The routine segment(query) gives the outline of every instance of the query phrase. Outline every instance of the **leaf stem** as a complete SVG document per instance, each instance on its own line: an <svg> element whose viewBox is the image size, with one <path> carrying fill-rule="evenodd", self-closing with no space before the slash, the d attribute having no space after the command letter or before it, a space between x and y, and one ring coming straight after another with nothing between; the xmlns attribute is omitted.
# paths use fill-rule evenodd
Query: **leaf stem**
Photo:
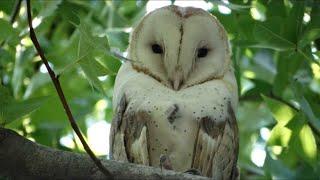
<svg viewBox="0 0 320 180"><path fill-rule="evenodd" d="M10 23L13 24L20 10L22 0L16 0L15 7L14 5L14 10L10 18Z"/></svg>
<svg viewBox="0 0 320 180"><path fill-rule="evenodd" d="M101 161L97 158L88 145L85 140L73 116L64 94L59 80L49 65L48 61L45 56L43 51L38 41L33 27L32 24L31 9L30 0L27 0L27 11L28 21L30 32L30 37L33 43L47 70L58 94L61 102L68 118L71 125L73 129L79 138L85 150L90 157L96 165L100 170L106 177L111 179L112 177L111 173L102 165Z"/></svg>

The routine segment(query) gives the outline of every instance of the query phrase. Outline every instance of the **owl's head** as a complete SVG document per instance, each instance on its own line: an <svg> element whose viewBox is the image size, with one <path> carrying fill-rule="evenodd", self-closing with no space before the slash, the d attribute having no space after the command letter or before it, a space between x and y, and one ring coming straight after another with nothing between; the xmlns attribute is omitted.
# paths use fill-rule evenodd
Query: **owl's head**
<svg viewBox="0 0 320 180"><path fill-rule="evenodd" d="M133 60L139 61L139 63L133 63L133 67L137 70L143 72L167 86L176 90L202 83L215 78L221 78L230 67L230 54L229 45L226 32L223 27L217 19L209 13L201 9L189 7L180 7L172 5L158 9L145 16L133 31L130 38L130 43L128 51L129 58Z"/></svg>

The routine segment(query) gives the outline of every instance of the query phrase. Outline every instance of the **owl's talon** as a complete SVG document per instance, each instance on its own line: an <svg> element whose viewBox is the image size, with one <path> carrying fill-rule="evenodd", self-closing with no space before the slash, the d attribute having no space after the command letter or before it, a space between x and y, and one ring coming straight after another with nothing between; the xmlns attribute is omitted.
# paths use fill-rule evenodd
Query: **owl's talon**
<svg viewBox="0 0 320 180"><path fill-rule="evenodd" d="M190 169L188 169L188 170L183 173L185 173L189 174L202 176L202 174L198 169L192 168Z"/></svg>

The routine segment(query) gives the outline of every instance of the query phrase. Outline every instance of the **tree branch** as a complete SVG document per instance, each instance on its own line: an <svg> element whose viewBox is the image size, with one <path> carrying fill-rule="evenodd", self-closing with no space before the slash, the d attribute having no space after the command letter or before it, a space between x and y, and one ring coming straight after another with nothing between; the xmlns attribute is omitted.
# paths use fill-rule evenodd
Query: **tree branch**
<svg viewBox="0 0 320 180"><path fill-rule="evenodd" d="M105 179L105 176L97 169L95 165L86 154L82 154L58 150L39 145L19 135L15 132L8 129L0 128L0 176L6 176L15 179ZM163 179L192 180L190 179L199 180L207 180L210 178L165 170L161 171L160 168L151 167L135 164L120 162L109 160L102 160L104 166L108 168L116 179Z"/></svg>
<svg viewBox="0 0 320 180"><path fill-rule="evenodd" d="M59 96L61 102L66 113L70 123L73 129L79 138L85 150L94 162L99 169L109 178L112 178L111 173L104 167L100 161L95 155L90 148L83 137L81 132L80 129L76 123L66 99L60 84L60 82L58 78L55 74L54 72L49 65L48 61L44 54L43 50L42 50L38 41L33 27L32 24L31 9L30 0L27 0L27 11L28 21L30 32L30 37L33 43L47 70L50 76L56 90Z"/></svg>

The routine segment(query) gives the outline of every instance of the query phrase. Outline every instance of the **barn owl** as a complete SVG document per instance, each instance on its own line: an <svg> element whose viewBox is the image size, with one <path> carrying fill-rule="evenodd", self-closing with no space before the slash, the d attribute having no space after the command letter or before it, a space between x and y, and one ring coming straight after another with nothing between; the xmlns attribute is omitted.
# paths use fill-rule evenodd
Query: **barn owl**
<svg viewBox="0 0 320 180"><path fill-rule="evenodd" d="M144 17L137 25L131 33L128 50L128 59L133 60L123 63L116 78L113 97L114 111L114 116L111 127L110 140L110 159L159 167L159 159L167 159L163 155L169 159L168 167L176 171L184 172L190 169L196 169L204 176L212 177L216 179L236 179L239 174L237 170L238 144L238 130L234 112L238 104L237 86L230 58L230 50L226 31L216 18L204 10L190 7L180 7L172 5L155 10Z"/></svg>

